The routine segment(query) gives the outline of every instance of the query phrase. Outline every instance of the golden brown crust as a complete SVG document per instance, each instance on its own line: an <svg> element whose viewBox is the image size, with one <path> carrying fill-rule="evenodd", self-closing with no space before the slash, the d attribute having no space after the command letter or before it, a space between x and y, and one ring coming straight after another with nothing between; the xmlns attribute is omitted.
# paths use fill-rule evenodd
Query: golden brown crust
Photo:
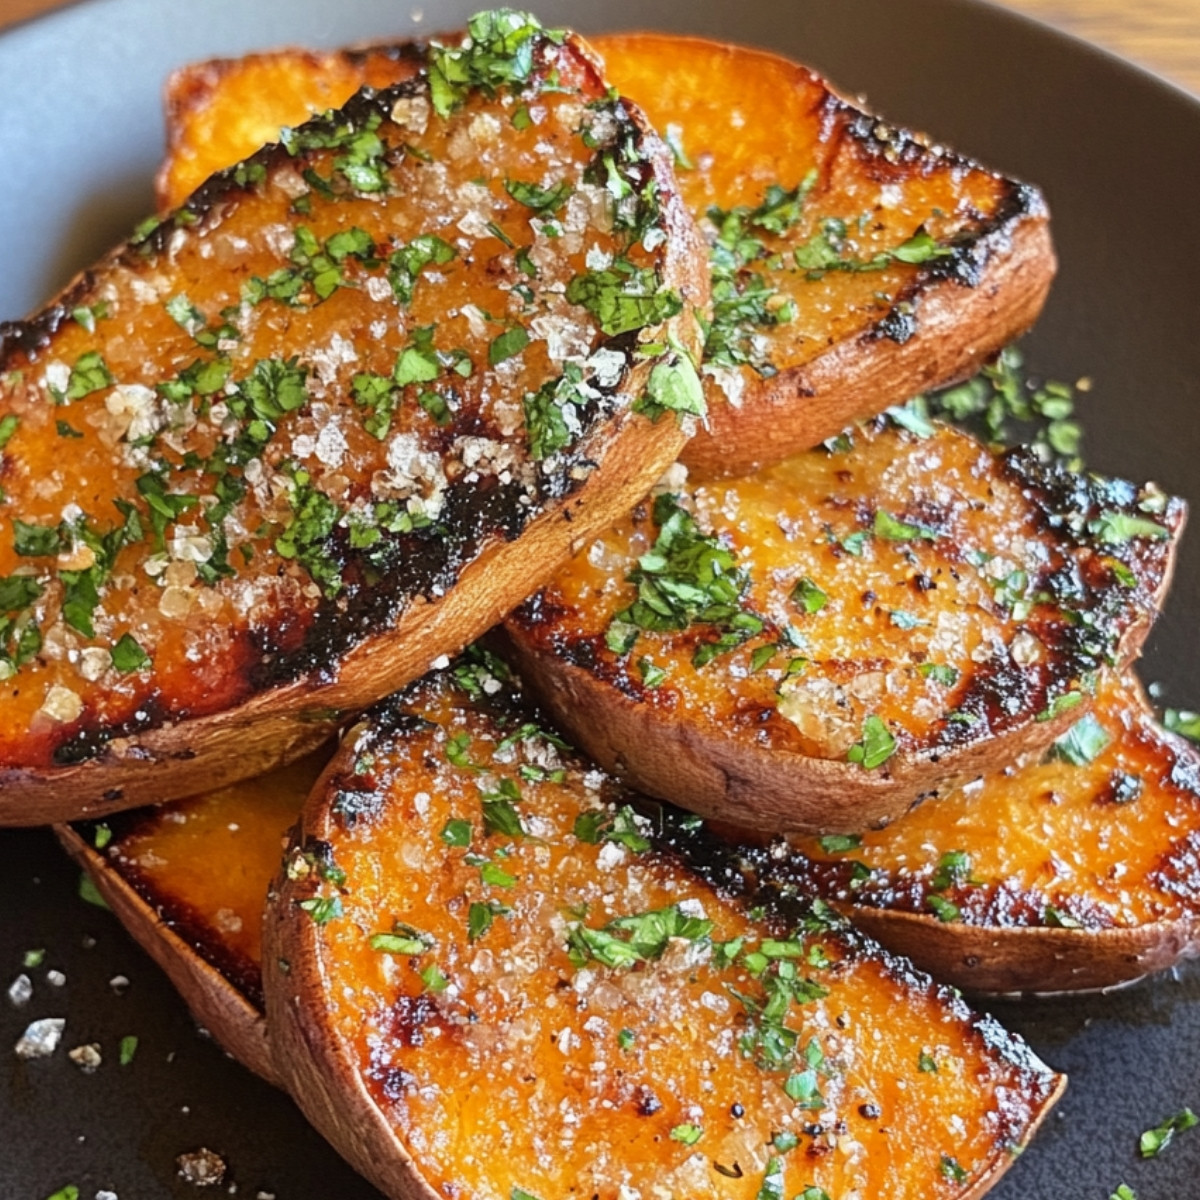
<svg viewBox="0 0 1200 1200"><path fill-rule="evenodd" d="M1166 590L1184 507L1158 494L1159 517L1145 525L1129 485L1077 478L1019 452L995 457L964 434L943 428L923 438L880 427L855 431L853 448L802 455L743 479L691 485L644 507L570 563L540 595L514 612L504 624L522 672L574 742L633 787L743 830L852 834L898 817L920 799L1048 746L1092 704L1087 678L1106 662L1134 659ZM669 588L696 587L694 552L663 547L695 546L678 522L694 519L695 529L730 556L720 578L744 581L732 602L707 619L703 605L666 604ZM876 731L874 762L865 762L871 726ZM1129 520L1143 537L1124 537Z"/></svg>
<svg viewBox="0 0 1200 1200"><path fill-rule="evenodd" d="M218 783L261 771L314 745L328 734L343 712L360 708L424 672L438 656L455 651L481 633L530 592L529 587L567 556L578 540L612 522L641 496L681 446L686 435L672 413L653 423L630 406L640 401L654 367L653 361L633 361L633 351L627 347L630 364L619 384L628 403L598 420L587 417L585 433L576 436L572 451L583 457L568 463L566 454L543 455L530 448L517 452L530 460L513 468L514 480L502 463L489 468L487 456L500 444L473 435L495 432L488 421L448 429L464 444L481 441L490 446L479 472L464 471L462 480L448 484L446 495L452 496L457 486L462 508L454 518L462 527L434 537L435 524L418 549L404 551L400 564L390 560L384 576L405 593L392 597L371 578L375 568L340 544L330 551L330 539L337 541L362 497L356 497L333 532L326 529L326 549L349 574L333 590L315 586L315 577L294 579L290 604L274 608L266 629L227 619L237 578L212 585L212 595L227 608L218 621L202 619L192 612L189 626L173 626L161 635L165 639L134 671L115 678L115 669L104 668L100 683L80 683L74 666L80 653L107 653L108 640L101 639L98 651L76 635L87 626L76 617L70 629L54 575L40 583L36 611L67 654L27 657L6 704L8 724L0 733L0 824L30 824L89 816L184 794L194 788L197 771ZM6 329L9 366L25 363L35 377L45 372L47 388L55 367L67 367L50 359L56 353L73 362L91 333L68 324L70 310L96 298L98 286L116 270L127 269L134 278L146 272L139 255L146 254L163 269L180 244L188 245L192 226L227 220L244 199L249 211L263 200L256 194L257 178L250 169L214 180L154 234L141 250L120 250L92 275L84 278L58 303L26 326ZM683 347L669 352L664 362L696 352L698 333L691 306L704 303L708 285L704 257L694 226L673 187L667 152L636 111L612 101L614 122L629 133L628 150L639 160L636 169L653 175L659 205L650 219L666 236L649 254L660 286L683 297L681 312L655 324L659 335ZM375 512L380 501L375 492L379 475L404 479L401 489L413 487L413 479L404 474L413 458L400 443L420 439L419 461L446 453L446 439L419 409L413 400L397 407L396 422L415 423L424 432L395 434L388 448L387 471L368 474L370 509ZM274 554L279 553L280 578L299 571L295 545L282 557L280 530L254 516L247 527L267 536L257 545L241 546L247 563L225 563L229 575L253 574L257 583L276 579ZM428 84L416 81L397 90L362 98L347 118L352 130L378 121L408 121L406 104L427 104ZM561 57L560 68L571 73L583 96L604 96L605 88L590 50L573 38L562 47L545 51ZM266 472L291 471L292 522L303 522L299 490L313 473L318 499L324 474L344 487L347 481L321 459L306 460L304 473L285 462L269 462ZM21 424L8 442L6 468L15 463L18 475L39 456L53 455L52 430L39 445ZM83 409L105 409L108 369L78 387L83 395L65 410L77 424L84 425ZM265 168L269 184L285 191L297 181L288 155L278 148L268 148L252 167ZM138 605L142 544L122 550L121 568L111 576L114 588L119 581ZM343 129L329 118L302 135L301 142L328 167L331 155L322 150L328 137L344 137ZM381 280L362 279L336 288L329 303L360 304ZM149 472L134 483L135 469L118 483L117 501L138 508ZM234 651L216 655L187 641L207 638L214 627L227 634ZM346 435L361 438L361 397L352 405L347 380L341 380L341 401L356 424ZM270 297L260 302L285 314L285 322L303 323L287 303ZM26 571L27 559L6 560L7 548L0 545L0 570ZM501 451L523 445L526 435L519 425L508 433ZM484 359L493 361L492 332L480 328ZM546 495L529 505L517 495L526 485ZM158 637L161 608L148 609L152 639ZM344 225L350 202L343 196L331 211ZM498 480L493 491L470 480L489 471ZM481 112L486 132L504 125L493 113ZM333 157L333 172L354 167L352 146L349 159ZM115 638L129 614L111 620L102 612ZM307 195L314 215L320 202L315 186ZM456 388L455 376L443 362L437 369ZM170 682L160 682L160 671L165 661L173 673ZM142 585L142 594L149 592L151 606L158 603L158 590ZM295 364L269 359L285 375ZM192 317L174 313L175 322L189 328ZM492 245L497 261L506 251L500 239ZM414 500L401 497L397 504L412 513ZM529 218L523 199L513 217ZM85 355L79 358L71 376L73 388ZM166 320L155 304L147 319ZM540 361L541 348L530 350L530 361ZM143 281L133 278L129 290L136 297L142 294L133 285ZM141 531L154 516L141 513ZM380 454L379 441L363 443ZM537 388L539 379L531 377L524 386ZM20 499L16 489L9 489L12 502ZM402 566L414 577L404 583ZM512 108L516 102L506 95L503 103ZM47 519L38 511L26 519ZM191 663L203 663L203 676ZM59 508L69 496L54 499ZM42 386L31 380L18 386ZM415 152L403 161L417 162ZM170 463L182 473L186 465ZM141 610L129 609L141 621ZM189 343L187 355L198 353ZM553 380L553 371L539 378ZM111 355L112 372L119 371ZM271 192L273 204L281 193ZM334 345L341 335L335 328Z"/></svg>
<svg viewBox="0 0 1200 1200"><path fill-rule="evenodd" d="M201 956L192 945L171 928L113 864L86 842L77 830L63 824L55 827L56 836L68 853L90 876L102 896L129 933L169 977L199 1024L209 1031L226 1052L269 1083L282 1086L267 1043L266 1023L262 1013L229 979Z"/></svg>
<svg viewBox="0 0 1200 1200"><path fill-rule="evenodd" d="M804 957L798 1004L778 1018L797 1031L811 1072L788 1087L821 1087L820 1108L867 1151L858 1158L774 1155L769 1139L799 1119L784 1082L791 1050L740 1051L730 1037L754 1037L757 988L774 986L775 966L742 972L740 954L764 936L790 936L771 920L759 930L743 913L759 895L737 899L739 874L714 843L675 816L622 827L626 842L608 841L605 822L618 820L620 795L572 755L553 752L488 670L472 704L444 678L422 681L351 733L314 793L268 907L264 966L274 1050L298 1104L344 1155L389 1196L508 1194L510 1186L551 1196L580 1181L607 1200L619 1183L672 1182L696 1196L753 1197L775 1171L791 1181L877 1195L885 1177L893 1200L984 1194L1023 1146L1063 1087L1017 1042L858 937L809 917L790 943L762 942L769 955ZM607 918L665 904L702 921L629 970L582 936L582 926L600 938ZM500 787L532 837L511 836L489 808ZM927 1119L943 1107L959 1116L953 1144L930 1142ZM495 915L468 937L466 901ZM749 1023L719 999L726 974ZM920 1053L946 1057L945 1071L919 1072ZM659 851L629 839L640 827L664 840ZM586 1138L573 1134L575 1106L587 1114ZM855 1031L885 1029L866 1049ZM821 1134L795 1124L800 1146ZM888 1152L871 1156L885 1124ZM708 1158L737 1167L717 1173Z"/></svg>

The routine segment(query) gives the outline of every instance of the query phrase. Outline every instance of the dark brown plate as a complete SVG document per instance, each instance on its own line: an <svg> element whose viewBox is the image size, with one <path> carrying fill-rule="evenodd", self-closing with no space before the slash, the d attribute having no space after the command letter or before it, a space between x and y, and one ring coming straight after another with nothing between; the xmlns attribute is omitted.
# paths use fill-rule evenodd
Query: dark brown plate
<svg viewBox="0 0 1200 1200"><path fill-rule="evenodd" d="M1085 407L1088 461L1100 469L1158 482L1200 505L1200 224L1194 217L1200 186L1200 104L1132 67L974 0L614 0L601 4L578 1L541 4L542 18L590 30L646 27L680 30L762 45L811 63L894 119L922 127L993 166L1042 184L1052 205L1062 270L1046 315L1026 345L1032 365L1059 378L1096 380ZM290 1103L229 1061L198 1035L161 974L127 939L111 917L76 898L76 874L46 833L0 833L0 991L20 972L25 951L45 948L31 1003L17 1010L0 996L0 1195L39 1200L74 1182L85 1200L108 1188L124 1200L199 1194L175 1176L175 1156L204 1145L224 1156L241 1198L267 1192L285 1200L357 1200L374 1194L311 1133ZM165 26L161 0L89 0L0 37L0 319L23 315L152 208L151 180L163 147L158 92L165 72L182 61L284 43L325 45L459 25L478 4L425 1L419 24L413 6L390 0L192 0ZM1192 1197L1200 1171L1200 1130L1184 1134L1157 1160L1138 1160L1138 1134L1200 1096L1200 970L1188 968L1111 996L990 1006L1072 1079L1067 1095L1030 1151L992 1194L1000 1200L1103 1200L1125 1181L1145 1200ZM1200 702L1200 544L1186 535L1175 588L1146 654L1142 677L1162 682L1165 703ZM66 1016L64 1043L49 1060L19 1062L9 1049L31 1019ZM102 1043L105 1063L95 1075L82 1075L64 1052L90 1040ZM132 1064L118 1066L117 1042L129 1033L141 1039ZM121 997L108 984L117 973L133 981ZM67 975L61 989L46 981L47 968Z"/></svg>

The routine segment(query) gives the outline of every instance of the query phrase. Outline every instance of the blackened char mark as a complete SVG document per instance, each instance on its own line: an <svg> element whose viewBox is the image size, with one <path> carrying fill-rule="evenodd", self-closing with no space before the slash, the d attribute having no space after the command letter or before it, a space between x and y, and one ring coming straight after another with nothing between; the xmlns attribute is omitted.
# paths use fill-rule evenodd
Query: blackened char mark
<svg viewBox="0 0 1200 1200"><path fill-rule="evenodd" d="M76 765L99 756L113 740L132 736L149 728L165 724L172 716L156 693L143 700L131 717L115 725L95 725L84 722L67 728L53 751L53 763L57 766ZM147 752L146 757L154 757Z"/></svg>
<svg viewBox="0 0 1200 1200"><path fill-rule="evenodd" d="M1003 181L1004 192L989 217L973 223L959 233L951 243L951 253L924 263L914 276L896 295L887 314L862 336L867 342L887 338L902 345L919 330L919 300L937 283L948 281L970 288L978 286L988 263L995 253L1009 246L1013 229L1023 218L1045 214L1045 204L1037 189L1022 183Z"/></svg>

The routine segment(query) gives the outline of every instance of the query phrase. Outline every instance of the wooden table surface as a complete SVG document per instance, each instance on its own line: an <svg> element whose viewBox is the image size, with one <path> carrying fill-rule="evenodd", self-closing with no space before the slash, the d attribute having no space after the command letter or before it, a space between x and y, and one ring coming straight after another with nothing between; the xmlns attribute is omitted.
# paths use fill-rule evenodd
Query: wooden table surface
<svg viewBox="0 0 1200 1200"><path fill-rule="evenodd" d="M996 1L1091 41L1132 60L1200 95L1200 0L998 0ZM0 0L0 27L61 5L65 0Z"/></svg>

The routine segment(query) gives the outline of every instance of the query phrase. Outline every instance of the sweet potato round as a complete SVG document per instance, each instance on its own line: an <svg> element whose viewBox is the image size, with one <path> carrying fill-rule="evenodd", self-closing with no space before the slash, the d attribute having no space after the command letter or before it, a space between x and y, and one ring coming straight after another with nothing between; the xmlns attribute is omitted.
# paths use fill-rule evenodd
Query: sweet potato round
<svg viewBox="0 0 1200 1200"><path fill-rule="evenodd" d="M673 183L668 153L637 111L612 97L587 46L537 33L529 95L552 130L510 122L519 98L475 87L462 108L432 121L426 76L359 98L212 181L154 232L111 255L36 319L3 330L6 504L0 523L0 666L8 676L0 739L0 825L60 821L188 794L199 777L218 784L266 770L325 738L341 716L385 695L492 626L580 542L627 511L677 453L687 435L674 413L643 414L656 369L673 370L698 351L695 311L708 296L704 251ZM615 153L650 198L618 218L596 212L603 191L587 174ZM459 216L444 232L462 244L422 277L397 229L424 236ZM563 425L539 447L522 406L541 401ZM244 561L213 557L231 519ZM591 252L615 255L633 276L586 267ZM520 297L533 320L484 315ZM552 159L562 177L551 190L528 180ZM164 427L135 437L135 423L161 408ZM532 246L521 247L477 207L489 208ZM569 356L607 355L570 379ZM210 573L176 581L170 572L198 562ZM600 123L596 138L579 137L581 113ZM46 415L50 396L62 401L58 431ZM333 410L342 444L324 449ZM648 359L636 351L639 337L657 346ZM492 190L474 180L486 160ZM112 504L126 524L108 529ZM380 179L399 171L403 189Z"/></svg>
<svg viewBox="0 0 1200 1200"><path fill-rule="evenodd" d="M599 763L642 791L732 826L770 832L855 833L898 817L920 799L1047 746L1092 703L1087 678L1108 660L1125 664L1136 655L1167 588L1184 505L1157 495L1158 517L1145 523L1132 487L1043 466L1022 452L994 455L965 434L944 427L924 438L881 426L854 432L852 447L803 455L741 479L691 483L641 509L571 562L541 594L514 612L504 624L522 672L571 738ZM708 619L700 601L662 617L667 589L694 589L703 569L738 583L742 593ZM881 738L873 761L865 761L870 728ZM703 556L721 553L730 560L717 569ZM696 533L679 533L689 519Z"/></svg>
<svg viewBox="0 0 1200 1200"><path fill-rule="evenodd" d="M273 1051L297 1103L349 1161L390 1197L563 1194L573 1185L609 1198L619 1185L686 1187L688 1196L753 1199L771 1175L785 1183L901 1199L982 1195L997 1179L1054 1100L1062 1083L991 1022L972 1019L959 1001L848 930L812 914L746 915L771 897L740 891L738 867L680 817L639 821L610 782L546 738L490 668L470 678L472 700L445 674L422 681L351 733L312 796L268 907L264 969ZM867 1152L775 1154L783 1130L822 1146L826 1117ZM612 947L633 910L675 922L661 940L640 922L621 958ZM796 1000L760 1018L759 992L798 978ZM788 1028L781 1045L764 1029L775 1020ZM922 1054L944 1061L941 1071L921 1070ZM750 952L763 939L765 968ZM825 1113L817 1125L799 1112Z"/></svg>

